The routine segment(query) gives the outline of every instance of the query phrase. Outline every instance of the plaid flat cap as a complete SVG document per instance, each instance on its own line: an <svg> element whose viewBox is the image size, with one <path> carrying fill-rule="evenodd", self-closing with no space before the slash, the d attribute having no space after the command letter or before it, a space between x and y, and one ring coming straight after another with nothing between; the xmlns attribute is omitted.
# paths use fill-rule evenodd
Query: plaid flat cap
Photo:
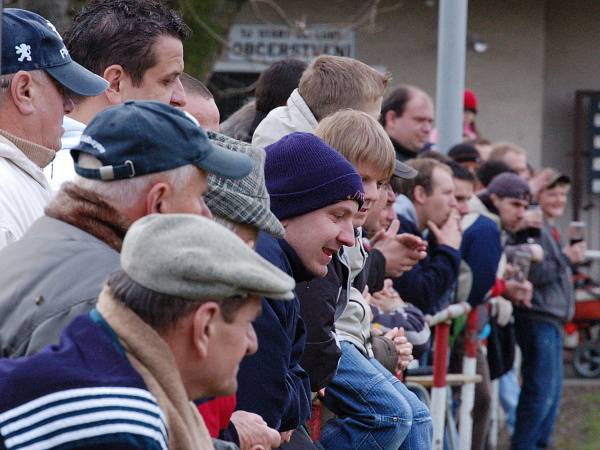
<svg viewBox="0 0 600 450"><path fill-rule="evenodd" d="M264 172L265 158L265 151L261 148L231 138L227 136L208 131L208 138L220 147L245 154L253 160L253 168L249 175L239 180L227 179L210 174L208 178L208 188L205 198L206 203L212 213L238 223L250 225L267 232L276 237L283 237L285 233L283 226L270 209L270 199L265 184Z"/></svg>

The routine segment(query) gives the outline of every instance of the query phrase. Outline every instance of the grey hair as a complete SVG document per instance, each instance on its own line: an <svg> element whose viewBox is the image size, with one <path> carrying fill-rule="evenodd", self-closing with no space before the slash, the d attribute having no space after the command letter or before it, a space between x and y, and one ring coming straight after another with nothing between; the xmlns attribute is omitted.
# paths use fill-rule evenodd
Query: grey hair
<svg viewBox="0 0 600 450"><path fill-rule="evenodd" d="M181 191L189 184L193 177L198 175L199 169L195 166L190 164L166 171L125 179L109 181L105 181L85 178L77 175L74 181L76 185L83 189L94 192L100 196L107 202L113 206L120 209L126 209L133 206L139 201L141 196L154 184L161 181L166 182L177 192ZM84 154L80 154L78 164L87 168L97 168L102 166L101 162L92 156Z"/></svg>
<svg viewBox="0 0 600 450"><path fill-rule="evenodd" d="M0 106L5 101L6 96L10 89L11 83L14 77L15 73L0 75ZM34 80L38 83L43 83L48 80L51 80L51 78L44 70L38 69L40 70L33 70L28 72Z"/></svg>

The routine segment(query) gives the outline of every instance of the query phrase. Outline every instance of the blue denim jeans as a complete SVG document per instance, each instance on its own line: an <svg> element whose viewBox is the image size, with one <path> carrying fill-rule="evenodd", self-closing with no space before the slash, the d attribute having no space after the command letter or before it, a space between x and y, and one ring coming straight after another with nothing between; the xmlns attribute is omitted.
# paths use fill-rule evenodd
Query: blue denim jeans
<svg viewBox="0 0 600 450"><path fill-rule="evenodd" d="M523 358L521 370L523 381L517 409L516 423L511 446L512 450L532 450L545 448L549 446L561 396L563 372L562 365L562 348L563 342L562 329L554 323L533 318L520 316L516 318L515 325L517 341L521 349Z"/></svg>
<svg viewBox="0 0 600 450"><path fill-rule="evenodd" d="M499 378L499 399L506 416L506 423L509 434L513 435L516 419L516 411L519 399L520 391L519 381L517 375L516 370L513 366L511 370Z"/></svg>
<svg viewBox="0 0 600 450"><path fill-rule="evenodd" d="M353 345L347 342L341 342L342 353L337 372L332 382L326 389L324 403L337 417L328 422L322 430L320 444L327 450L361 449L365 450L390 449L430 450L432 440L432 423L430 413L426 406L395 377L376 360L367 358Z"/></svg>

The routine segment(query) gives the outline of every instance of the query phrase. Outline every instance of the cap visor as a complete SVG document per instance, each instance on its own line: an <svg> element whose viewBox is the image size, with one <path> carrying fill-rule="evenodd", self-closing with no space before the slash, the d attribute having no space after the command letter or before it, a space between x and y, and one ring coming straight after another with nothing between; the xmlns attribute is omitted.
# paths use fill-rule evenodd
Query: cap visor
<svg viewBox="0 0 600 450"><path fill-rule="evenodd" d="M45 69L54 79L67 88L77 94L83 96L95 96L100 94L106 90L109 84L106 80L73 61L63 65L46 68Z"/></svg>
<svg viewBox="0 0 600 450"><path fill-rule="evenodd" d="M201 161L196 161L196 165L210 173L226 178L233 179L240 179L245 177L252 171L253 165L251 158L242 153L232 151L211 143L213 150L205 157Z"/></svg>
<svg viewBox="0 0 600 450"><path fill-rule="evenodd" d="M400 161L396 160L395 162L394 175L401 178L406 179L412 179L416 177L418 173L417 170Z"/></svg>

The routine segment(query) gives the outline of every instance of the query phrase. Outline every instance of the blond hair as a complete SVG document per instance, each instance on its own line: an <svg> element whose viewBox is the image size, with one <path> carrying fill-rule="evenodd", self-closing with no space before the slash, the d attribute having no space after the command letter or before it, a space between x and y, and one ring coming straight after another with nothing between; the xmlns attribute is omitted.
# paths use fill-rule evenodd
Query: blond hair
<svg viewBox="0 0 600 450"><path fill-rule="evenodd" d="M358 110L362 110L371 103L382 97L390 77L388 73L382 74L369 66L353 58L324 55L313 60L304 72L299 82L298 91L317 119L320 120L341 109L349 108Z"/></svg>
<svg viewBox="0 0 600 450"><path fill-rule="evenodd" d="M364 112L348 109L334 113L322 120L314 133L345 157L350 163L356 167L361 164L368 164L377 168L382 180L389 180L393 174L395 165L395 152L389 137L381 125L371 116Z"/></svg>
<svg viewBox="0 0 600 450"><path fill-rule="evenodd" d="M492 149L489 156L489 160L503 160L505 155L509 153L515 153L519 154L526 155L526 150L523 148L513 143L509 142L497 142L492 145Z"/></svg>

